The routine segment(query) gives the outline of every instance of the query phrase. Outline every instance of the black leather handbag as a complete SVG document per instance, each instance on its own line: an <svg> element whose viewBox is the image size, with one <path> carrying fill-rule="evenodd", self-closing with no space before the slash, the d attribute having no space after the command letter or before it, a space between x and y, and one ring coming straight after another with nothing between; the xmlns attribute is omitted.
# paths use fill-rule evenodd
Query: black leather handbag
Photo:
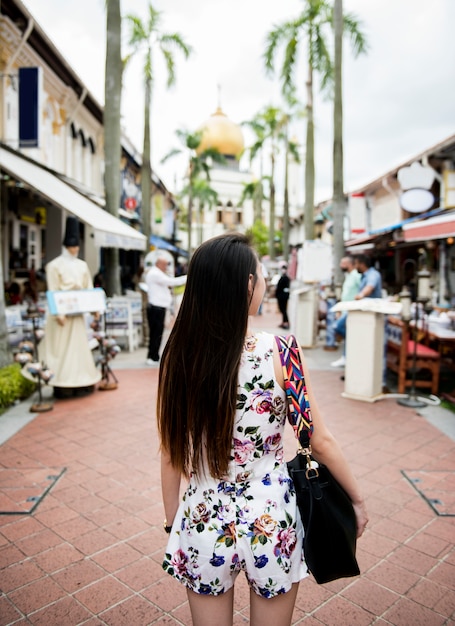
<svg viewBox="0 0 455 626"><path fill-rule="evenodd" d="M307 566L319 585L339 578L359 575L360 572L356 558L356 518L350 498L331 474L327 467L317 463L311 456L311 448L310 439L313 428L311 414L300 355L295 337L289 336L288 338L276 337L284 374L290 421L293 425L300 445L297 455L287 464L289 473L294 485L299 510L304 528L304 555Z"/></svg>

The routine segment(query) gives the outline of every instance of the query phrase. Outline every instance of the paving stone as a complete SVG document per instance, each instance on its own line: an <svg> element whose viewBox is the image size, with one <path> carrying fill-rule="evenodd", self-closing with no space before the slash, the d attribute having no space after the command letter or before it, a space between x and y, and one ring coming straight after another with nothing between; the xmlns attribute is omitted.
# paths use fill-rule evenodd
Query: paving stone
<svg viewBox="0 0 455 626"><path fill-rule="evenodd" d="M137 354L122 355L131 368L116 369L120 382L117 391L56 403L52 412L39 415L0 447L0 468L67 467L67 471L29 516L0 516L0 582L3 594L0 598L0 623L61 625L81 623L87 626L153 623L190 626L191 620L185 588L171 579L160 567L167 539L162 529L163 512L160 486L155 411L157 369L144 369L133 362ZM337 371L315 367L312 381L323 414L342 446L365 493L370 517L368 529L357 545L362 576L318 586L310 576L301 582L292 623L307 626L378 626L437 625L455 619L455 518L438 516L401 474L401 470L451 471L451 459L455 459L455 443L414 412L388 400L369 405L340 397L343 387ZM249 617L249 589L243 575L236 584L234 625L247 624ZM290 428L284 440L287 457L295 454L295 441ZM316 360L315 352L306 350L311 363Z"/></svg>

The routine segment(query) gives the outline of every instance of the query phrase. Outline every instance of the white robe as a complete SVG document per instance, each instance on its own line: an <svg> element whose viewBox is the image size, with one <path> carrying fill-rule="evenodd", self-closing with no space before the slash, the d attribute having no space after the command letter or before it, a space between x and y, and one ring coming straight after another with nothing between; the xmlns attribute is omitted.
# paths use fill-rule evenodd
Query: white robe
<svg viewBox="0 0 455 626"><path fill-rule="evenodd" d="M101 379L101 373L96 367L88 342L85 322L83 314L66 316L64 326L58 325L57 316L49 314L46 321L45 336L38 346L39 357L42 362L54 372L54 377L50 380L50 384L56 387L75 388L92 386ZM92 289L93 284L87 263L71 254L64 248L61 255L49 262L46 267L47 284L49 291L66 290Z"/></svg>

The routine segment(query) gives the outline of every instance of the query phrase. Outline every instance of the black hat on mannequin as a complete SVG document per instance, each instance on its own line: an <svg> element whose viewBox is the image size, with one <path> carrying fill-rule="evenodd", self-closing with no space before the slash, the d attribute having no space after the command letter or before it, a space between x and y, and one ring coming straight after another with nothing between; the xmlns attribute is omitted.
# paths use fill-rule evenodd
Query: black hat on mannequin
<svg viewBox="0 0 455 626"><path fill-rule="evenodd" d="M66 226L65 235L63 241L63 246L68 247L80 246L79 226L79 222L77 218L70 216L68 216L66 220Z"/></svg>

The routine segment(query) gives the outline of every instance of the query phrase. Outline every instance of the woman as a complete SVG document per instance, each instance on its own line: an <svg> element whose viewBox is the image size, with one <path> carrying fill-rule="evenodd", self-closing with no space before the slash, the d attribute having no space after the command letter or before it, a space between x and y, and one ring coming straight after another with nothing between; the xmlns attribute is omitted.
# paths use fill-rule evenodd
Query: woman
<svg viewBox="0 0 455 626"><path fill-rule="evenodd" d="M248 328L248 316L256 314L265 292L265 283L258 258L243 235L232 233L208 240L196 250L190 264L186 289L178 316L162 356L158 398L158 424L161 442L162 493L166 517L165 529L170 535L163 566L166 571L186 586L193 622L197 626L228 626L233 622L233 584L238 573L244 570L250 587L250 623L259 626L285 626L290 625L299 582L308 574L302 552L303 529L283 454L283 431L286 420L286 405L282 370L274 336L268 333L252 333ZM351 497L357 515L358 537L363 533L367 518L362 496L337 443L323 423L307 377L314 424L312 441L314 456L327 465ZM182 502L179 497L181 476L190 480Z"/></svg>

